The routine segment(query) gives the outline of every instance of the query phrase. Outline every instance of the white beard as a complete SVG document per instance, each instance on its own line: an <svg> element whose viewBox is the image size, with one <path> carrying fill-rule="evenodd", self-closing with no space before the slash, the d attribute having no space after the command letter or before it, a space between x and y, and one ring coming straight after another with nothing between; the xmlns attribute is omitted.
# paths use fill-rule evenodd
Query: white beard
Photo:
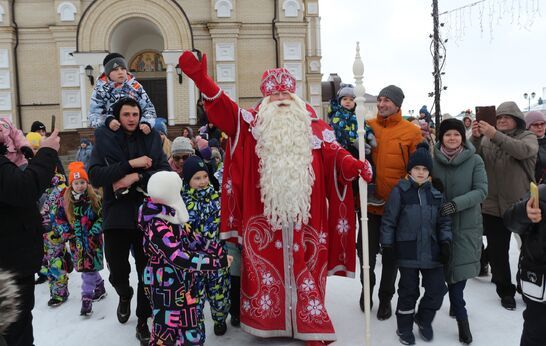
<svg viewBox="0 0 546 346"><path fill-rule="evenodd" d="M270 102L269 96L264 99L256 118L255 133L257 140L255 151L260 160L259 168L261 200L264 205L264 213L273 229L279 229L285 226L306 224L309 219L311 191L315 178L312 166L312 137L311 120L304 102L292 93L293 100Z"/></svg>

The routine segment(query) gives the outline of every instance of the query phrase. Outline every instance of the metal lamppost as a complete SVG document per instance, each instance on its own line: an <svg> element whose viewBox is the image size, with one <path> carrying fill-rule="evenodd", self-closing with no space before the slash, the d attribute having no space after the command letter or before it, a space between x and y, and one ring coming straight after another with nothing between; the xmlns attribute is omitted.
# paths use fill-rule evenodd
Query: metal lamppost
<svg viewBox="0 0 546 346"><path fill-rule="evenodd" d="M528 100L528 111L530 111L530 107L531 99L535 98L536 94L535 92L531 92L530 96L528 93L524 93L523 96L524 98Z"/></svg>

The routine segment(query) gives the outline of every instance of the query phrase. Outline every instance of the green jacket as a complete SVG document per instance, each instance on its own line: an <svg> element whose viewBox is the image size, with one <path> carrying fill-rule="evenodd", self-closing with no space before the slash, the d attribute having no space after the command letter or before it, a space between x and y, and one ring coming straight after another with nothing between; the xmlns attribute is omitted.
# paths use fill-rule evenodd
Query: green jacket
<svg viewBox="0 0 546 346"><path fill-rule="evenodd" d="M468 140L464 145L464 150L450 162L440 150L440 142L434 146L434 164L432 172L432 176L443 183L446 201L451 201L456 204L457 212L452 215L452 255L450 261L446 266L446 281L451 284L477 276L480 268L480 260L483 230L480 204L487 196L488 183L484 163L480 156L476 155L474 146Z"/></svg>

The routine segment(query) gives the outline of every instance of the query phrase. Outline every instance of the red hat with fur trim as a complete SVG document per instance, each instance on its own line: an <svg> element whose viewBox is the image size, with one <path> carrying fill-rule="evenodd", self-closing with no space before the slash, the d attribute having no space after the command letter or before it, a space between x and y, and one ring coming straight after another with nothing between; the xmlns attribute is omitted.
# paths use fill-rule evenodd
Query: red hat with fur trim
<svg viewBox="0 0 546 346"><path fill-rule="evenodd" d="M284 68L276 68L267 70L266 70L262 76L260 88L261 92L264 97L269 96L275 92L287 91L291 93L296 93L296 80L292 74L288 70Z"/></svg>

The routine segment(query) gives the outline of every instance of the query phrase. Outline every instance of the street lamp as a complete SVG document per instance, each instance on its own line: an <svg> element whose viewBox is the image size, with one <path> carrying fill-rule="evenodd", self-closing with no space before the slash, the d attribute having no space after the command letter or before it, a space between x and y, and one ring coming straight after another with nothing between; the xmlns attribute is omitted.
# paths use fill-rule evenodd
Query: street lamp
<svg viewBox="0 0 546 346"><path fill-rule="evenodd" d="M528 93L524 93L523 96L524 98L528 100L528 111L530 111L530 107L531 99L535 98L536 94L535 92L531 92L530 96Z"/></svg>
<svg viewBox="0 0 546 346"><path fill-rule="evenodd" d="M91 65L87 65L85 68L85 72L87 76L89 79L91 85L93 86L94 84L94 79L93 72L94 70L92 66Z"/></svg>
<svg viewBox="0 0 546 346"><path fill-rule="evenodd" d="M182 84L182 71L178 63L175 68L176 72L178 76L179 85L180 84Z"/></svg>

